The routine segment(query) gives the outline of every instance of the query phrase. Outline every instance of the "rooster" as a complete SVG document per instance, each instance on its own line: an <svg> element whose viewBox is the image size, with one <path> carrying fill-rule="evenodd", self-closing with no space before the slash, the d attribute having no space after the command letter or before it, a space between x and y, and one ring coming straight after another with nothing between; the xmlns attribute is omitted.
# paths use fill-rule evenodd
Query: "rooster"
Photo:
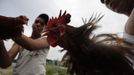
<svg viewBox="0 0 134 75"><path fill-rule="evenodd" d="M71 15L65 11L62 16L61 14L61 10L60 13L59 17L51 18L48 22L48 26L47 24L46 31L47 39L49 43L52 47L56 47L58 45L64 49L62 50L66 50L66 54L64 55L63 59L65 63L63 64L68 68L68 72L72 75L134 75L134 69L132 68L132 64L127 58L125 55L128 53L129 53L130 48L124 45L123 43L128 43L126 42L125 42L115 34L107 34L93 35L93 31L99 26L96 25L100 20L103 16L94 17L92 16L87 23L85 21L84 25L83 25L79 27L74 27L67 24L70 22Z"/></svg>
<svg viewBox="0 0 134 75"><path fill-rule="evenodd" d="M120 0L122 1L118 0L100 0L101 2L109 6L106 6L110 9L111 9L116 12L119 13L125 14L129 16L131 13L134 7L134 0ZM117 10L114 10L115 9Z"/></svg>
<svg viewBox="0 0 134 75"><path fill-rule="evenodd" d="M23 31L23 24L26 24L28 22L28 18L27 17L22 15L17 17L9 17L0 15L0 39L5 40L11 38L20 36Z"/></svg>

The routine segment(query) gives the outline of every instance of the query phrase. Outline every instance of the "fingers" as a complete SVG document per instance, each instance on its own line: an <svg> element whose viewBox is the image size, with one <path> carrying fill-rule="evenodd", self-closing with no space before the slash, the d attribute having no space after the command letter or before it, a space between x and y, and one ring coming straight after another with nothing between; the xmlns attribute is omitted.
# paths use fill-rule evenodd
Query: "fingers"
<svg viewBox="0 0 134 75"><path fill-rule="evenodd" d="M45 32L44 32L40 35L44 36L47 36L49 33L49 31Z"/></svg>

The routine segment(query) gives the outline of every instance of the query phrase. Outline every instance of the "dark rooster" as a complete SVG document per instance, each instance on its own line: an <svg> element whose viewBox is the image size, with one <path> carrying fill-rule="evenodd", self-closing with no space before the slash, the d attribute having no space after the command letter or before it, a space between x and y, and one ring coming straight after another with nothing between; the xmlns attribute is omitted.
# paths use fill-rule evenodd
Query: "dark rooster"
<svg viewBox="0 0 134 75"><path fill-rule="evenodd" d="M47 39L50 44L50 45L54 47L58 45L67 51L63 59L65 63L63 64L67 66L65 67L68 67L68 72L72 75L134 75L134 71L132 67L132 63L127 59L125 55L128 53L130 48L122 44L125 43L124 41L114 34L101 34L96 36L92 33L97 27L96 25L103 16L94 17L92 16L87 23L85 22L83 26L77 27L78 28L68 25L67 25L70 21L71 15L67 13L66 15L66 10L61 16L61 11L59 17L56 17L49 20L46 32L47 37L48 35Z"/></svg>
<svg viewBox="0 0 134 75"><path fill-rule="evenodd" d="M131 13L134 7L134 0L120 0L122 1L118 0L100 0L101 2L107 5L109 5L108 8L111 9L114 11L120 13L125 14L129 16ZM113 10L114 9L116 8L118 10Z"/></svg>
<svg viewBox="0 0 134 75"><path fill-rule="evenodd" d="M6 40L7 39L20 36L23 31L23 24L26 24L28 20L29 19L25 16L21 16L23 15L16 17L8 17L0 15L0 39Z"/></svg>

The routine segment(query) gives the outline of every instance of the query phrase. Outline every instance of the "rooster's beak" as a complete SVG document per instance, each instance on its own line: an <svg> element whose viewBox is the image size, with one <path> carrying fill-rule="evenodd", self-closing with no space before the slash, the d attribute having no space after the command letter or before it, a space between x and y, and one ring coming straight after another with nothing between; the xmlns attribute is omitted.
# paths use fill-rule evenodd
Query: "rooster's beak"
<svg viewBox="0 0 134 75"><path fill-rule="evenodd" d="M24 22L24 24L28 25L29 18L28 18L25 16L21 16Z"/></svg>

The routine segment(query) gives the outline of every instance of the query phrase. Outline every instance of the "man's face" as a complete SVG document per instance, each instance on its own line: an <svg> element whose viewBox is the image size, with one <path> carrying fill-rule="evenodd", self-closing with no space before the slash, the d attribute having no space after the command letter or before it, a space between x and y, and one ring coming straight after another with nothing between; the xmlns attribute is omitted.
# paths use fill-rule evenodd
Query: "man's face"
<svg viewBox="0 0 134 75"><path fill-rule="evenodd" d="M38 19L37 17L32 27L33 28L33 32L36 34L41 34L42 31L45 25L45 21L41 18L38 17Z"/></svg>
<svg viewBox="0 0 134 75"><path fill-rule="evenodd" d="M108 8L118 13L122 13L126 15L130 15L131 12L134 6L134 0L101 0L101 2L105 4Z"/></svg>

